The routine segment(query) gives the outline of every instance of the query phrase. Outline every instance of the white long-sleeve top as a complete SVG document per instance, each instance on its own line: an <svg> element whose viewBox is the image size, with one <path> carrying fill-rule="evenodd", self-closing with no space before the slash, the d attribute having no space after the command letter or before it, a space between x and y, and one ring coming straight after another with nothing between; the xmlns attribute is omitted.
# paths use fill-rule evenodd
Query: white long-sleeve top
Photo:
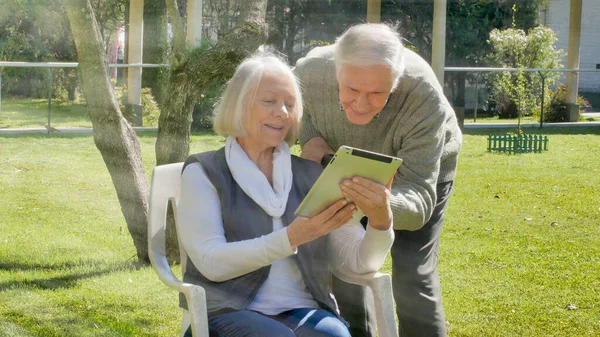
<svg viewBox="0 0 600 337"><path fill-rule="evenodd" d="M178 205L178 225L181 243L197 269L208 279L215 282L222 282L249 273L265 266L271 265L269 276L262 285L249 308L270 315L274 315L284 311L302 307L317 307L303 280L298 266L292 257L296 253L292 248L285 228L280 218L273 218L273 233L254 239L227 243L222 223L221 206L217 191L198 162L187 166L183 172L180 199ZM328 249L329 263L335 266L345 265L355 273L365 273L377 271L382 265L393 242L394 236L393 230L381 231L368 226L366 232L359 223L345 225L329 233Z"/></svg>

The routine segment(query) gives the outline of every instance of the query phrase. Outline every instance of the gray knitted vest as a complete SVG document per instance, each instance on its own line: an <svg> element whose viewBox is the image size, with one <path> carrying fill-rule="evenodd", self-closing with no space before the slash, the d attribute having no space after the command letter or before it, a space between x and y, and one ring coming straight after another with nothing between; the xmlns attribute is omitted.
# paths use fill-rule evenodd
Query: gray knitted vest
<svg viewBox="0 0 600 337"><path fill-rule="evenodd" d="M199 162L218 193L222 209L223 226L226 240L232 242L257 238L272 232L272 218L243 191L233 178L226 162L224 148L215 151L192 155L186 161L183 168L192 163ZM224 282L212 282L201 274L188 257L183 277L184 282L200 285L205 289L209 316L246 309L269 274L270 265L247 274ZM298 247L298 252L294 256L308 289L318 304L323 308L337 314L337 306L329 286L330 272L328 268L327 249L327 235ZM293 183L282 220L285 227L296 218L293 213L323 170L317 163L292 156ZM185 297L180 293L180 307L187 308Z"/></svg>

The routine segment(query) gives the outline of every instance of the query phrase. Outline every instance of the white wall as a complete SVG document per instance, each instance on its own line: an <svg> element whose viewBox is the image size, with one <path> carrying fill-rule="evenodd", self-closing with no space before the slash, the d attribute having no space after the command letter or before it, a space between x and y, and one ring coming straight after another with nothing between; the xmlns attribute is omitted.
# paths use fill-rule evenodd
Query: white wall
<svg viewBox="0 0 600 337"><path fill-rule="evenodd" d="M596 69L596 65L600 63L600 19L600 0L582 0L582 7L581 45L580 50L580 69ZM562 49L568 53L569 17L569 12L570 0L550 0L546 12L546 25L555 31L558 37L557 48ZM600 72L592 73L580 73L579 78L579 92L600 92ZM566 56L563 63L566 67L567 61ZM562 79L564 82L564 75Z"/></svg>

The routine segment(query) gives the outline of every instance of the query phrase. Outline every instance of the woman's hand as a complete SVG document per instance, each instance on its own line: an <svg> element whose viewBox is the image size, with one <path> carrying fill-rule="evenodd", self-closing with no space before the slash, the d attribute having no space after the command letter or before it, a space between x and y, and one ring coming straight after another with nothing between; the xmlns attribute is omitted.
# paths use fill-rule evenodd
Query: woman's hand
<svg viewBox="0 0 600 337"><path fill-rule="evenodd" d="M294 250L299 246L303 244L314 240L329 233L347 223L352 217L356 210L356 206L344 199L337 201L326 209L312 218L298 217L287 227L288 237L291 245Z"/></svg>
<svg viewBox="0 0 600 337"><path fill-rule="evenodd" d="M390 204L390 189L392 180L385 186L365 178L356 176L351 179L345 179L340 185L343 196L355 203L357 207L361 209L369 219L369 224L374 228L380 230L388 230L392 225L393 216Z"/></svg>

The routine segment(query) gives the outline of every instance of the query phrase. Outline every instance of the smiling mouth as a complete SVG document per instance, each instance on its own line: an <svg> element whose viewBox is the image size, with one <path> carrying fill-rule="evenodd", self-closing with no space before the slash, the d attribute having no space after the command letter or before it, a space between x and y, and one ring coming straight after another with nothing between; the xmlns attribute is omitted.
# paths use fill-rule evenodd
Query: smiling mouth
<svg viewBox="0 0 600 337"><path fill-rule="evenodd" d="M365 115L369 113L369 111L361 111L351 108L351 110L354 114L361 115Z"/></svg>
<svg viewBox="0 0 600 337"><path fill-rule="evenodd" d="M275 125L266 124L264 125L270 129L277 131L281 131L285 128L283 126L279 126Z"/></svg>

